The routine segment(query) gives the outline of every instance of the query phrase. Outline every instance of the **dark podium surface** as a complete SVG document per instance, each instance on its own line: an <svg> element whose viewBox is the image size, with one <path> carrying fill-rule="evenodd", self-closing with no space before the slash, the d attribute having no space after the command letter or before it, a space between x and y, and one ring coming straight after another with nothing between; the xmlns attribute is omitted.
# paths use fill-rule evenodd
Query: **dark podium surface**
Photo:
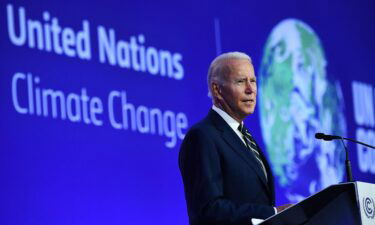
<svg viewBox="0 0 375 225"><path fill-rule="evenodd" d="M352 182L350 183L346 183L333 185L304 200L282 212L271 217L260 224L262 225L339 225L362 224L358 200L356 190L356 183Z"/></svg>

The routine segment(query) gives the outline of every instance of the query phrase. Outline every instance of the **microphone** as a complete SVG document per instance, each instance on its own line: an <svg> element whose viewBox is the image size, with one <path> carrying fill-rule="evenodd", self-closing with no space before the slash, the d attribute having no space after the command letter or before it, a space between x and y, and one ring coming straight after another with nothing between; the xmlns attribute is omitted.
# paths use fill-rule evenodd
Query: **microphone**
<svg viewBox="0 0 375 225"><path fill-rule="evenodd" d="M353 180L352 174L351 165L349 158L348 149L344 142L344 140L346 140L363 145L369 148L375 149L375 147L359 141L349 138L332 135L327 135L323 133L316 133L315 136L316 139L322 139L326 141L330 141L336 139L340 139L345 149L346 154L345 167L346 165L347 180L348 182L352 182Z"/></svg>
<svg viewBox="0 0 375 225"><path fill-rule="evenodd" d="M353 182L353 179L351 165L349 158L348 150L343 140L346 139L339 136L331 135L327 135L323 133L316 133L315 136L316 139L322 139L326 141L330 141L336 139L340 139L344 147L345 151L346 158L345 163L347 179L348 182Z"/></svg>
<svg viewBox="0 0 375 225"><path fill-rule="evenodd" d="M342 139L342 137L333 135L327 135L323 133L316 133L315 136L316 139L322 139L326 141L330 141L336 139Z"/></svg>

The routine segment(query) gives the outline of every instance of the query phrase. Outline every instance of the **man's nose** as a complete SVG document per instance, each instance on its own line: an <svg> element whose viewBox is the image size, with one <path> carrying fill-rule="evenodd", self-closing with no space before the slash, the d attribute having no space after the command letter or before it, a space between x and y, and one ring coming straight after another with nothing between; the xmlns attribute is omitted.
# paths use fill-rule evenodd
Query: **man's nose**
<svg viewBox="0 0 375 225"><path fill-rule="evenodd" d="M254 92L255 90L255 88L251 81L246 81L246 93L249 93L250 94Z"/></svg>

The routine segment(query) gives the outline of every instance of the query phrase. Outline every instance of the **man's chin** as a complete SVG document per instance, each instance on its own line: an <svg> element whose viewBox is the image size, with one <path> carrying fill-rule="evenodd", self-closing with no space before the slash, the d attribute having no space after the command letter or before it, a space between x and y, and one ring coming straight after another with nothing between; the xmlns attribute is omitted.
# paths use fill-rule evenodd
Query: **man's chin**
<svg viewBox="0 0 375 225"><path fill-rule="evenodd" d="M254 114L255 108L255 104L250 104L246 105L243 109L243 112L248 115L252 114L253 112Z"/></svg>
<svg viewBox="0 0 375 225"><path fill-rule="evenodd" d="M251 114L255 113L254 112L254 109L248 109L244 111L243 110L242 118L244 119Z"/></svg>
<svg viewBox="0 0 375 225"><path fill-rule="evenodd" d="M255 110L255 107L250 107L252 108L247 108L245 112L247 115L253 114Z"/></svg>
<svg viewBox="0 0 375 225"><path fill-rule="evenodd" d="M252 110L248 112L247 115L250 115L254 113L254 110Z"/></svg>

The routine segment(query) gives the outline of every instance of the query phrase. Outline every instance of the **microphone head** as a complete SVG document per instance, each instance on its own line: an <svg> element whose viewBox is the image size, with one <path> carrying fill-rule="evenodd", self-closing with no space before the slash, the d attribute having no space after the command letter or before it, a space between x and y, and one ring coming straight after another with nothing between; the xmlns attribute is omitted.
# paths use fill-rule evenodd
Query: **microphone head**
<svg viewBox="0 0 375 225"><path fill-rule="evenodd" d="M315 136L316 139L324 139L325 138L325 134L323 133L316 133Z"/></svg>

